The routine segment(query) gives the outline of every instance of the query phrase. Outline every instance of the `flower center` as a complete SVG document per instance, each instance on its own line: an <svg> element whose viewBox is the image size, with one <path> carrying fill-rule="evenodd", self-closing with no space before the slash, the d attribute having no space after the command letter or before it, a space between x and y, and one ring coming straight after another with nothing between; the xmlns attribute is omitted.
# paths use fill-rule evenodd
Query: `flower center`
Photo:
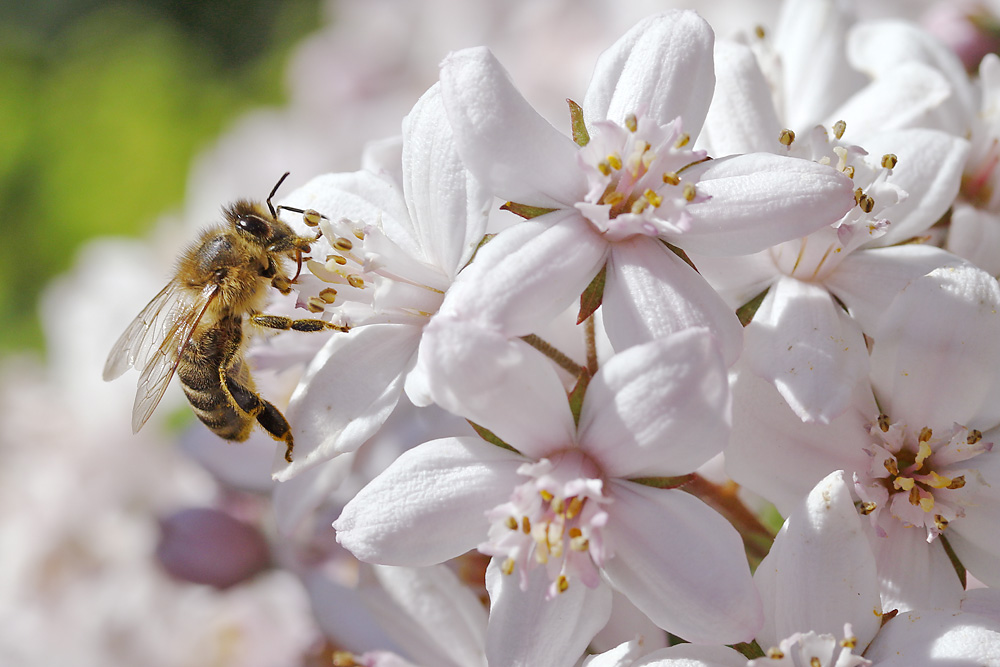
<svg viewBox="0 0 1000 667"><path fill-rule="evenodd" d="M944 437L935 437L931 428L925 426L915 433L899 422L891 423L884 413L868 429L874 441L866 451L872 461L867 472L855 474L855 486L862 501L860 512L870 516L874 527L879 534L885 536L885 531L877 523L883 508L906 526L923 527L927 533L927 542L933 541L954 519L964 516L966 506L973 502L982 480L972 461L977 457L991 451L993 443L983 441L981 433L956 424Z"/></svg>
<svg viewBox="0 0 1000 667"><path fill-rule="evenodd" d="M595 464L578 450L567 450L547 459L522 465L517 472L529 479L514 489L509 501L498 506L486 514L491 523L487 541L478 547L481 552L501 559L501 570L508 575L519 569L522 589L527 589L528 574L537 567L544 566L551 582L548 592L549 600L567 589L571 582L578 579L593 589L600 582L599 567L612 555L603 538L603 530L608 518L603 506L612 500L603 494L603 484Z"/></svg>
<svg viewBox="0 0 1000 667"><path fill-rule="evenodd" d="M578 152L578 160L586 175L589 189L584 201L576 204L578 210L613 242L635 235L655 236L663 232L679 233L690 227L690 217L685 210L687 204L707 200L696 190L694 178L684 176L684 169L706 159L706 153L689 148L690 136L682 132L680 117L663 127L645 116L628 115L624 127L612 121L595 122L590 142Z"/></svg>
<svg viewBox="0 0 1000 667"><path fill-rule="evenodd" d="M748 667L784 667L867 667L872 662L852 652L857 646L857 639L853 636L852 625L845 624L844 639L838 640L831 634L817 634L811 631L806 633L797 633L781 641L779 646L768 649L765 658L757 659L748 663Z"/></svg>
<svg viewBox="0 0 1000 667"><path fill-rule="evenodd" d="M324 219L320 225L330 250L323 261L312 259L305 264L317 281L300 280L299 304L316 313L329 312L340 318L342 324L354 326L379 322L404 322L421 323L438 311L450 281L439 269L413 256L391 240L378 226L360 224L347 219L335 221Z"/></svg>
<svg viewBox="0 0 1000 667"><path fill-rule="evenodd" d="M831 166L850 177L856 185L855 196L856 206L839 221L806 237L779 244L771 249L772 259L779 271L791 277L805 281L823 281L848 254L864 244L885 234L890 223L881 214L906 197L906 193L887 180L897 162L896 156L889 154L882 156L877 167L865 158L869 154L860 147L844 143L840 140L847 126L840 121L829 130L819 125L803 138L797 139L794 132L784 129L779 140L788 148L788 155Z"/></svg>

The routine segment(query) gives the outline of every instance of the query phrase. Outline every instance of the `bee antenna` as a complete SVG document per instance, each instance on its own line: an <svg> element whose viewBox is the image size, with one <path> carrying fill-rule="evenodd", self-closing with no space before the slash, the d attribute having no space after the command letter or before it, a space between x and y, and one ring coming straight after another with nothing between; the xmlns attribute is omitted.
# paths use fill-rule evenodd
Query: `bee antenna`
<svg viewBox="0 0 1000 667"><path fill-rule="evenodd" d="M271 202L272 199L283 182L291 173L286 171L279 179L272 189L266 200L266 203L271 214L272 218L277 218L277 213Z"/></svg>

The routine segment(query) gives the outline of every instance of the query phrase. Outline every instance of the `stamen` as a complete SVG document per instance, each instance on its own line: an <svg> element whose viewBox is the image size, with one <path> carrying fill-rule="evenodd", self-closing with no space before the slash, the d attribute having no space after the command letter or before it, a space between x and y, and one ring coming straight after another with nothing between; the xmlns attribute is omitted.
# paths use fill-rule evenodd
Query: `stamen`
<svg viewBox="0 0 1000 667"><path fill-rule="evenodd" d="M340 255L329 255L326 260L328 264L332 261L333 262L340 266L343 266L347 264L347 259Z"/></svg>
<svg viewBox="0 0 1000 667"><path fill-rule="evenodd" d="M350 285L358 289L362 289L366 286L363 278L356 274L352 274L347 276L347 280Z"/></svg>
<svg viewBox="0 0 1000 667"><path fill-rule="evenodd" d="M643 196L649 203L649 204L655 208L658 208L662 203L662 198L656 192L651 189L647 189L643 194Z"/></svg>
<svg viewBox="0 0 1000 667"><path fill-rule="evenodd" d="M506 519L505 524L510 530L517 530L519 525L517 519L511 516Z"/></svg>
<svg viewBox="0 0 1000 667"><path fill-rule="evenodd" d="M846 130L846 122L842 120L837 120L833 125L834 135L839 141L843 136Z"/></svg>
<svg viewBox="0 0 1000 667"><path fill-rule="evenodd" d="M822 667L822 663L818 657L814 656L812 657L811 657L809 662L810 666L811 667Z"/></svg>
<svg viewBox="0 0 1000 667"><path fill-rule="evenodd" d="M674 148L678 149L682 148L687 145L690 141L690 135L687 133L683 133L674 144Z"/></svg>
<svg viewBox="0 0 1000 667"><path fill-rule="evenodd" d="M968 444L975 444L979 442L982 438L982 434L978 429L974 429L970 431L966 441Z"/></svg>
<svg viewBox="0 0 1000 667"><path fill-rule="evenodd" d="M608 163L613 169L618 170L622 169L622 162L620 157L617 153L613 153L608 155L606 159Z"/></svg>
<svg viewBox="0 0 1000 667"><path fill-rule="evenodd" d="M348 239L344 237L339 237L332 244L334 248L343 252L347 252L351 251L353 247L353 243Z"/></svg>
<svg viewBox="0 0 1000 667"><path fill-rule="evenodd" d="M598 163L597 167L601 174L605 176L610 176L613 170L607 160L605 160Z"/></svg>
<svg viewBox="0 0 1000 667"><path fill-rule="evenodd" d="M896 165L898 161L897 156L891 153L883 155L881 162L881 167L888 169L893 169Z"/></svg>
<svg viewBox="0 0 1000 667"><path fill-rule="evenodd" d="M695 186L691 183L687 183L684 185L683 192L684 198L689 202L693 201L696 197L696 191Z"/></svg>
<svg viewBox="0 0 1000 667"><path fill-rule="evenodd" d="M303 213L303 219L306 225L310 227L315 227L319 225L323 216L317 211L313 209L306 209Z"/></svg>
<svg viewBox="0 0 1000 667"><path fill-rule="evenodd" d="M328 304L332 304L335 302L337 294L337 290L333 288L324 288L318 293L319 298Z"/></svg>
<svg viewBox="0 0 1000 667"><path fill-rule="evenodd" d="M845 648L852 649L856 648L857 644L857 638L853 636L849 637L845 637L842 641L841 639L840 645Z"/></svg>
<svg viewBox="0 0 1000 667"><path fill-rule="evenodd" d="M786 147L791 145L794 141L795 137L794 131L787 129L782 129L779 135L779 142Z"/></svg>
<svg viewBox="0 0 1000 667"><path fill-rule="evenodd" d="M566 518L569 519L575 518L579 513L583 506L584 502L580 497L574 496L570 501L566 513ZM573 530L579 530L578 528Z"/></svg>
<svg viewBox="0 0 1000 667"><path fill-rule="evenodd" d="M874 512L877 508L877 504L873 502L865 502L860 506L859 513L866 516Z"/></svg>
<svg viewBox="0 0 1000 667"><path fill-rule="evenodd" d="M883 464L885 468L889 473L890 475L895 476L899 475L899 470L895 459L886 459Z"/></svg>
<svg viewBox="0 0 1000 667"><path fill-rule="evenodd" d="M754 28L754 33L757 38L762 40L766 38L766 33L764 27L760 25L756 25Z"/></svg>
<svg viewBox="0 0 1000 667"><path fill-rule="evenodd" d="M320 298L315 296L311 296L307 299L306 306L308 310L313 313L319 313L324 311L327 304L327 302Z"/></svg>
<svg viewBox="0 0 1000 667"><path fill-rule="evenodd" d="M611 193L604 197L603 202L613 207L625 200L625 196L620 192L616 191Z"/></svg>
<svg viewBox="0 0 1000 667"><path fill-rule="evenodd" d="M675 186L680 183L680 178L676 172L665 172L662 177L663 182L670 185Z"/></svg>
<svg viewBox="0 0 1000 667"><path fill-rule="evenodd" d="M502 562L501 569L504 575L508 575L512 574L514 570L515 565L515 561L511 558L507 558Z"/></svg>
<svg viewBox="0 0 1000 667"><path fill-rule="evenodd" d="M849 178L853 179L855 175L855 167L852 165L848 165L844 168L843 173Z"/></svg>
<svg viewBox="0 0 1000 667"><path fill-rule="evenodd" d="M934 518L935 527L937 528L939 532L943 532L947 528L949 521L938 513Z"/></svg>
<svg viewBox="0 0 1000 667"><path fill-rule="evenodd" d="M885 413L881 413L878 417L877 423L880 429L883 433L887 433L889 431L890 425L889 417Z"/></svg>
<svg viewBox="0 0 1000 667"><path fill-rule="evenodd" d="M568 589L569 585L568 579L564 575L560 575L556 582L556 588L559 593L563 593Z"/></svg>
<svg viewBox="0 0 1000 667"><path fill-rule="evenodd" d="M624 121L626 126L629 131L635 133L637 130L637 117L631 113L626 116Z"/></svg>
<svg viewBox="0 0 1000 667"><path fill-rule="evenodd" d="M530 534L531 530L531 524L530 520L528 516L523 516L521 526L523 534Z"/></svg>
<svg viewBox="0 0 1000 667"><path fill-rule="evenodd" d="M772 647L767 650L766 655L769 659L773 659L778 660L782 659L786 656L778 647Z"/></svg>
<svg viewBox="0 0 1000 667"><path fill-rule="evenodd" d="M964 475L954 477L946 488L954 490L963 488L965 485L965 479Z"/></svg>
<svg viewBox="0 0 1000 667"><path fill-rule="evenodd" d="M923 427L918 437L918 442L925 443L932 438L933 432L931 428L927 427Z"/></svg>

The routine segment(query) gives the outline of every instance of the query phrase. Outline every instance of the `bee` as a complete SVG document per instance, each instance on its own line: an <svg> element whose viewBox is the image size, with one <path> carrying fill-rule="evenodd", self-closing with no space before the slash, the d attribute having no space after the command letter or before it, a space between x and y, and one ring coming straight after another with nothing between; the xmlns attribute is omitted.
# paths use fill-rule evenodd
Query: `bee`
<svg viewBox="0 0 1000 667"><path fill-rule="evenodd" d="M224 223L202 230L199 239L180 255L173 278L136 317L113 346L103 370L104 381L115 379L131 366L141 370L132 413L132 430L137 433L151 416L175 372L197 417L221 438L244 442L257 423L275 439L286 443L285 460L291 463L294 442L289 423L277 408L258 394L243 355L248 341L246 325L267 329L304 331L349 330L319 319L298 319L262 313L270 286L287 295L301 270L303 256L317 239L300 236L277 216L282 208L302 214L308 225L317 226L321 217L316 211L279 206L277 212L270 201L288 174L283 174L266 199L266 208L258 202L241 199L223 208ZM286 260L296 261L296 273L289 278L283 265Z"/></svg>

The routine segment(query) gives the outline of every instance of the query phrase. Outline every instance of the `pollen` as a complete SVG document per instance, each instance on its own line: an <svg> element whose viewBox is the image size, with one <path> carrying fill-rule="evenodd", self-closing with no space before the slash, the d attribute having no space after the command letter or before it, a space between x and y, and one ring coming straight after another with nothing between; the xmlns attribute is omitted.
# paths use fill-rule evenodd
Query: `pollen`
<svg viewBox="0 0 1000 667"><path fill-rule="evenodd" d="M866 516L874 512L877 508L877 504L873 502L865 502L860 506L859 513Z"/></svg>
<svg viewBox="0 0 1000 667"><path fill-rule="evenodd" d="M950 478L939 475L936 471L931 471L925 483L932 488L949 488L952 482Z"/></svg>
<svg viewBox="0 0 1000 667"><path fill-rule="evenodd" d="M842 641L841 639L840 645L845 648L852 649L856 648L857 644L857 638L853 636L849 637L845 637Z"/></svg>
<svg viewBox="0 0 1000 667"><path fill-rule="evenodd" d="M814 656L812 657L811 657L809 662L810 666L811 667L822 667L822 663L820 659L818 657Z"/></svg>
<svg viewBox="0 0 1000 667"><path fill-rule="evenodd" d="M881 413L878 417L878 425L881 431L885 433L889 431L890 424L889 417L885 413Z"/></svg>

